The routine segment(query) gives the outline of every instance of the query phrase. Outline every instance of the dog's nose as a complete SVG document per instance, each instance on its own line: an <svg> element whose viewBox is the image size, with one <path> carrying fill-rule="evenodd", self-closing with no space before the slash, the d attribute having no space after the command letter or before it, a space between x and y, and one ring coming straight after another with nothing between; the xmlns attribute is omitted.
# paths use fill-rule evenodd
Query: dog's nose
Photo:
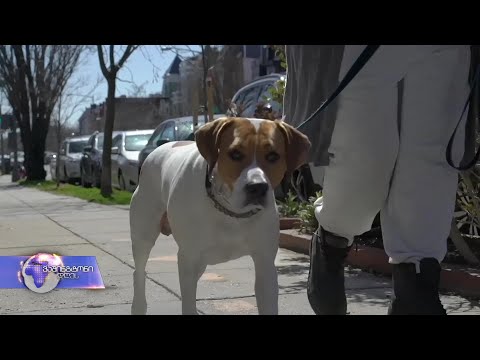
<svg viewBox="0 0 480 360"><path fill-rule="evenodd" d="M253 183L249 183L245 186L245 190L249 198L259 198L265 196L268 190L268 184L265 182L251 182Z"/></svg>

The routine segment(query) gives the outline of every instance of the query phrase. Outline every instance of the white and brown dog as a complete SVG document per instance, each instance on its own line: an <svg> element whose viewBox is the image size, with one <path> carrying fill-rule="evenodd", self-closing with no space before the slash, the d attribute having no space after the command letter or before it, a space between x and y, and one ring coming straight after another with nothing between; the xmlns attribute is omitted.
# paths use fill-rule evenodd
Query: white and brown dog
<svg viewBox="0 0 480 360"><path fill-rule="evenodd" d="M310 144L306 136L281 121L239 118L221 118L205 125L196 132L196 142L173 142L162 145L149 155L142 166L139 184L133 196L130 209L130 221L133 255L135 264L132 314L145 314L147 310L145 291L145 268L151 250L159 234L172 234L178 245L178 265L183 314L197 314L196 305L197 282L208 266L250 255L253 259L255 271L255 294L259 314L278 314L278 284L276 267L274 263L279 244L279 222L273 190L281 181L285 174L291 172L306 162Z"/></svg>

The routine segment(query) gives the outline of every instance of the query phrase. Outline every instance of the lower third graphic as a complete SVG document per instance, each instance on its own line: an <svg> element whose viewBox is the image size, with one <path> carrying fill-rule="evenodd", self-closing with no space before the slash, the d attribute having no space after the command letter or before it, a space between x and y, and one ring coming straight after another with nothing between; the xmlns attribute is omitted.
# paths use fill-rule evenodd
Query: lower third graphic
<svg viewBox="0 0 480 360"><path fill-rule="evenodd" d="M0 288L26 288L36 293L44 294L49 292L56 288L61 289L71 288L82 289L105 289L95 256L62 256L46 253L39 253L32 256L0 256Z"/></svg>

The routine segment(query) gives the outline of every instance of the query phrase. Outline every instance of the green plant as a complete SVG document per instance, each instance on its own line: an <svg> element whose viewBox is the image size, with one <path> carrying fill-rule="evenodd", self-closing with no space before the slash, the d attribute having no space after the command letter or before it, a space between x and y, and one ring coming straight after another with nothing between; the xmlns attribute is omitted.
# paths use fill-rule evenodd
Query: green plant
<svg viewBox="0 0 480 360"><path fill-rule="evenodd" d="M295 195L290 191L289 191L284 201L281 201L277 200L278 209L281 216L286 217L297 217L302 205L298 200L296 195Z"/></svg>
<svg viewBox="0 0 480 360"><path fill-rule="evenodd" d="M274 86L269 89L270 96L264 96L263 99L268 103L272 101L282 104L284 96L286 84L286 79L283 77L277 81ZM286 70L287 66L285 52L285 45L270 45L275 51L276 56L280 59L281 67Z"/></svg>
<svg viewBox="0 0 480 360"><path fill-rule="evenodd" d="M321 192L317 192L315 196L309 198L308 202L301 204L298 214L301 221L300 226L300 232L307 234L313 234L317 230L318 226L318 222L315 216L315 208L314 204L317 199L322 196Z"/></svg>

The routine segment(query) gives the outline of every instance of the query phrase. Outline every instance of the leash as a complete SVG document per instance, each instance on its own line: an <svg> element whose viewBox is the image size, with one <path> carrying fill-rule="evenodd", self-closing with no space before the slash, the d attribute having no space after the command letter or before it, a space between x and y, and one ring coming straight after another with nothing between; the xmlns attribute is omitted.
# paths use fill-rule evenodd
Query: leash
<svg viewBox="0 0 480 360"><path fill-rule="evenodd" d="M326 109L327 107L343 90L353 79L358 73L365 65L378 49L381 45L368 45L363 51L349 70L336 89L324 103L316 110L304 121L296 127L297 130L301 128L316 117L319 113Z"/></svg>
<svg viewBox="0 0 480 360"><path fill-rule="evenodd" d="M475 156L473 158L468 164L463 166L461 165L457 167L453 164L452 156L452 152L453 142L459 126L464 116L474 94L477 83L480 76L480 65L478 65L473 79L469 95L463 109L454 131L450 138L446 151L446 156L448 164L452 167L457 170L464 171L469 169L473 167L478 161L480 157L480 147L476 152Z"/></svg>
<svg viewBox="0 0 480 360"><path fill-rule="evenodd" d="M312 120L320 113L325 110L354 78L360 71L374 54L381 45L368 45L363 51L349 70L336 89L325 102L304 121L296 127L297 130L303 127ZM452 152L453 142L463 118L471 102L480 74L480 65L478 65L473 79L470 92L454 131L451 136L446 151L446 158L449 165L457 170L464 171L470 169L477 163L480 158L480 147L471 161L466 165L456 167L453 163L452 156Z"/></svg>

